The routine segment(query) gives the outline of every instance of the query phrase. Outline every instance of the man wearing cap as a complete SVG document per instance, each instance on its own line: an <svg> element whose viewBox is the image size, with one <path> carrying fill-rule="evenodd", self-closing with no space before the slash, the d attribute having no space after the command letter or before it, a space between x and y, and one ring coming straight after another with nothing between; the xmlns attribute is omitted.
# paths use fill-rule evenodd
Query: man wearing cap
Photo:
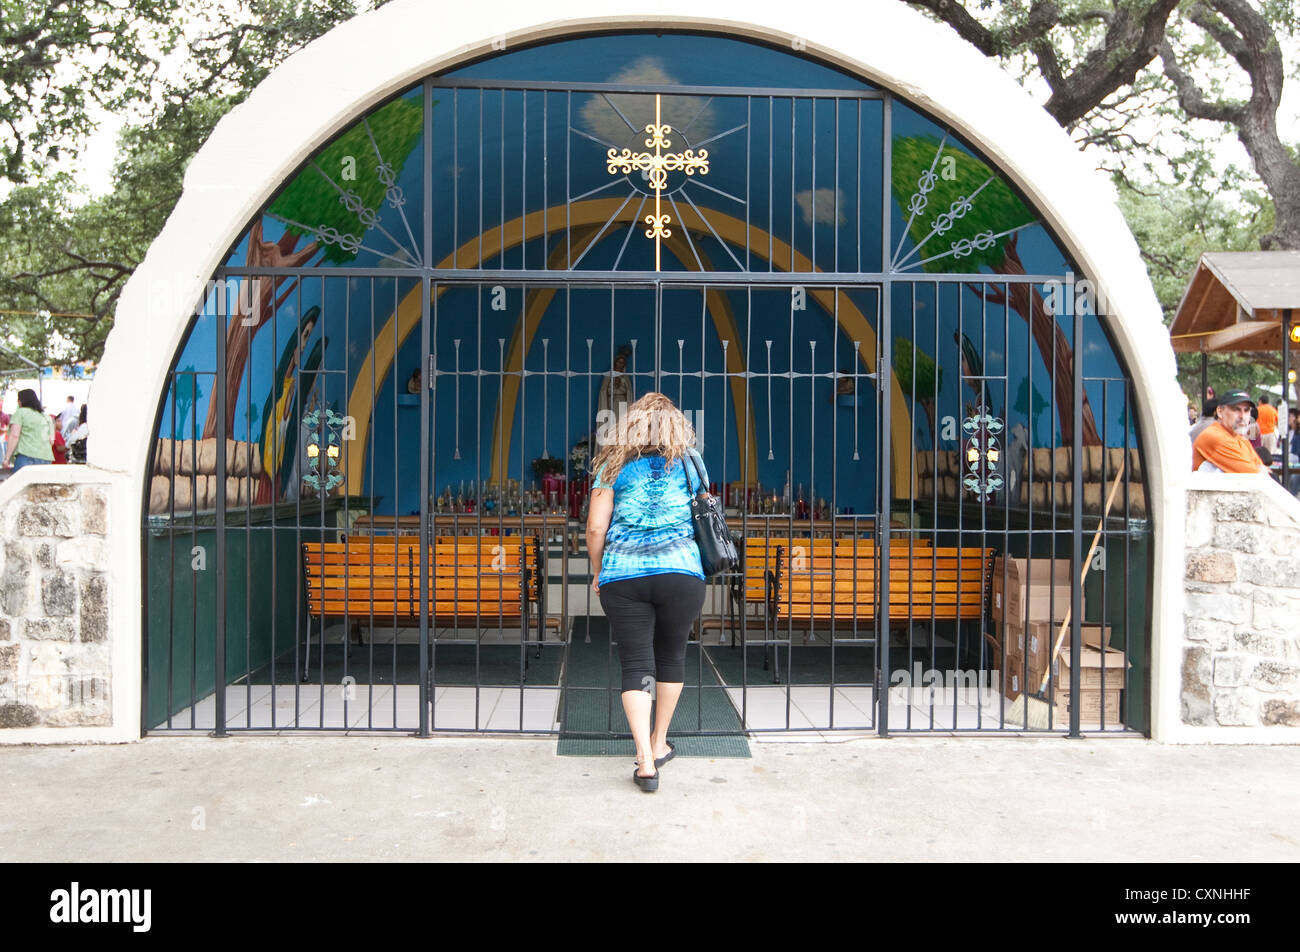
<svg viewBox="0 0 1300 952"><path fill-rule="evenodd" d="M1246 392L1234 389L1219 399L1214 411L1216 423L1205 428L1196 438L1193 444L1193 470L1200 471L1238 473L1268 473L1259 456L1243 434L1252 422L1251 411L1255 405Z"/></svg>

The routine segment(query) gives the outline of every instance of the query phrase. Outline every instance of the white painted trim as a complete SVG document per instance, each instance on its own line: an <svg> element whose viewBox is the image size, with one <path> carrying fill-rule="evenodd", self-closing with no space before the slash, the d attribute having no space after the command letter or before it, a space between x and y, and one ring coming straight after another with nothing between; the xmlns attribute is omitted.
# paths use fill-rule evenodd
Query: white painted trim
<svg viewBox="0 0 1300 952"><path fill-rule="evenodd" d="M120 297L116 322L92 388L97 424L91 453L94 464L140 482L144 475L154 410L199 292L251 218L308 155L380 101L427 75L520 43L592 31L639 27L712 30L790 48L798 41L809 54L854 72L946 122L990 156L1041 212L1083 271L1095 279L1109 304L1116 343L1142 396L1138 411L1151 494L1148 504L1154 523L1153 655L1163 661L1162 645L1180 641L1182 620L1182 524L1189 451L1180 426L1186 410L1160 309L1132 238L1115 205L1114 192L1053 120L1006 74L953 33L896 0L865 0L849 5L823 0L794 4L769 0L714 0L706 9L688 0L643 0L633 11L610 15L608 0L559 0L543 6L529 0L497 0L488 15L476 6L399 0L338 27L286 61L219 125L188 168L183 197ZM1169 697L1155 670L1153 736L1163 740ZM121 514L127 546L139 547L140 491ZM141 634L138 613L114 635L139 644Z"/></svg>

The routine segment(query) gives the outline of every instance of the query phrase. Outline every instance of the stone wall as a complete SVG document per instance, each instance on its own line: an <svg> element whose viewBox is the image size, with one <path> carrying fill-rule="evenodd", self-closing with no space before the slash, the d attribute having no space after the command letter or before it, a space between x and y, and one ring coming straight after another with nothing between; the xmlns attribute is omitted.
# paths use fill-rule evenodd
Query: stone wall
<svg viewBox="0 0 1300 952"><path fill-rule="evenodd" d="M1214 487L1190 486L1187 496L1184 641L1182 646L1181 721L1187 726L1227 728L1300 728L1300 504L1273 484L1231 491L1222 476ZM1256 477L1234 477L1234 486L1251 486Z"/></svg>
<svg viewBox="0 0 1300 952"><path fill-rule="evenodd" d="M0 507L0 728L107 726L112 724L112 664L109 621L110 593L106 543L109 493L107 485L77 482L29 485Z"/></svg>

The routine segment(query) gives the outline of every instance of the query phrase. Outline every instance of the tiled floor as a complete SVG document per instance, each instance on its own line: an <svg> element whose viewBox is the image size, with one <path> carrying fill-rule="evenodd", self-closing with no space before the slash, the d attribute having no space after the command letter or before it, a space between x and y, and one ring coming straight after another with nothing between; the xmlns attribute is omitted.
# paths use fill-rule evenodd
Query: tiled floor
<svg viewBox="0 0 1300 952"><path fill-rule="evenodd" d="M294 685L277 685L273 697L270 685L227 687L227 727L233 729L289 730L296 729L419 729L419 693L416 685L352 686L346 698L343 686L304 685L295 693ZM432 729L454 729L556 731L560 692L559 688L482 687L477 693L473 687L446 686L436 689L432 715ZM193 707L193 728L212 730L215 724L215 695L208 696ZM172 729L191 729L191 715L189 709L173 717ZM298 713L295 722L295 699Z"/></svg>
<svg viewBox="0 0 1300 952"><path fill-rule="evenodd" d="M867 687L835 687L833 708L829 686L766 685L749 687L745 699L745 727L756 732L754 740L785 740L799 739L844 740L858 730L862 734L874 733L877 727L874 689ZM998 697L958 696L955 708L952 691L935 691L931 704L929 692L896 690L890 691L889 728L895 731L974 729L993 730L1001 725ZM740 688L729 688L726 692L739 713L742 701Z"/></svg>

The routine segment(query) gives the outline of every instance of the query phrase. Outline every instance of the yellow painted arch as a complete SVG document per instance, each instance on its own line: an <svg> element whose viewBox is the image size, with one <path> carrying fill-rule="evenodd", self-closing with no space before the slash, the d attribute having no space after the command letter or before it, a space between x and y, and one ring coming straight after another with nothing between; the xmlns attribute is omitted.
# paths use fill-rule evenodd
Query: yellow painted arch
<svg viewBox="0 0 1300 952"><path fill-rule="evenodd" d="M581 229L610 222L631 224L636 214L633 204L615 199L595 199L539 210L484 232L464 243L435 267L450 268L454 260L462 267L481 264L524 242L561 229ZM398 344L420 323L421 306L418 286L405 295L374 341L374 345L361 366L348 402L348 414L356 424L355 438L348 441L346 474L349 493L360 493L375 387L391 370ZM698 233L716 232L719 238L737 247L749 247L751 253L764 258L770 245L772 267L788 271L816 272L808 258L792 249L790 245L739 219L711 210L707 225L692 208L680 208L682 219L677 225ZM868 373L875 371L876 335L868 320L846 295L823 289L811 289L810 295L833 316L853 341L862 341L861 360ZM911 422L900 387L891 373L891 432L893 477L895 486L908 485L911 477ZM513 420L513 406L505 407L499 409ZM797 281L798 273L791 273L791 281Z"/></svg>
<svg viewBox="0 0 1300 952"><path fill-rule="evenodd" d="M504 381L493 430L491 480L497 483L508 477L508 458L516 405L522 377L509 375ZM512 338L507 373L518 373L540 326L540 319L555 294L555 289L539 289L534 291ZM742 345L730 306L723 295L711 290L706 297L706 307L720 340L727 339L727 372L738 375L745 370L742 360ZM734 407L744 406L748 421L748 427L736 427L737 448L746 458L742 472L757 473L757 432L746 379L734 375L730 380ZM687 261L688 244L683 236L675 232L667 241L671 252L680 260ZM600 232L589 228L575 244L580 254ZM566 249L560 247L553 257L561 256ZM707 270L710 266L706 256L701 253ZM548 262L553 269L558 263Z"/></svg>

